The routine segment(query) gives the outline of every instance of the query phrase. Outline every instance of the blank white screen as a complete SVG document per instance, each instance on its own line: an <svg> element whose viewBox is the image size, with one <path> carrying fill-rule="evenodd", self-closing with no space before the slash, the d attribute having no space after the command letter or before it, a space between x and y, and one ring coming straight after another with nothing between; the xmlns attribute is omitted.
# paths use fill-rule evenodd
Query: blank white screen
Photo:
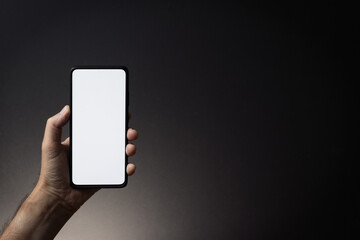
<svg viewBox="0 0 360 240"><path fill-rule="evenodd" d="M120 69L75 69L72 73L72 135L71 139L72 143L72 178L74 184L81 185L106 185L123 184L125 180L125 146L126 96L126 74L124 70Z"/></svg>

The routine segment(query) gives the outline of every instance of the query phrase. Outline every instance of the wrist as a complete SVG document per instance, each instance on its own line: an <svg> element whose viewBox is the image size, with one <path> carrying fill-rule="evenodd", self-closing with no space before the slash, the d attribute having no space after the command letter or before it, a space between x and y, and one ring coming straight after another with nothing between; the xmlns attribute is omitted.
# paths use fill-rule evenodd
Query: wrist
<svg viewBox="0 0 360 240"><path fill-rule="evenodd" d="M37 206L41 210L44 212L48 213L56 211L60 211L67 214L71 215L75 213L77 209L73 208L73 207L66 204L60 196L58 196L45 188L41 186L37 185L33 190L26 200L26 204L27 202L33 206Z"/></svg>
<svg viewBox="0 0 360 240"><path fill-rule="evenodd" d="M79 208L67 203L64 198L53 191L48 187L40 182L39 181L27 199L30 203L41 203L41 205L47 208L47 211L61 211L68 214L73 215L78 209Z"/></svg>

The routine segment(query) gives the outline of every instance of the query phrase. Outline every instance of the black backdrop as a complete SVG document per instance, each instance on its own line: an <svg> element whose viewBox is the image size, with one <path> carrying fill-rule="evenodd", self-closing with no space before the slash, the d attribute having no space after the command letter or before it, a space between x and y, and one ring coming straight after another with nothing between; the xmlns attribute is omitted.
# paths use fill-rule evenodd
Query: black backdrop
<svg viewBox="0 0 360 240"><path fill-rule="evenodd" d="M358 31L349 27L349 6L340 6L334 3L260 3L212 2L94 1L0 1L0 113L0 220L4 222L11 217L22 197L32 189L40 171L40 148L46 119L69 103L69 70L74 65L126 65L130 72L130 110L134 116L129 125L139 130L138 153L130 159L139 167L126 188L100 191L81 208L58 235L57 239L303 239L321 239L326 237L349 238L359 232L357 176L351 162L346 156L350 135L349 108L350 81L343 63L351 38L347 37L348 31ZM66 127L63 138L69 134Z"/></svg>

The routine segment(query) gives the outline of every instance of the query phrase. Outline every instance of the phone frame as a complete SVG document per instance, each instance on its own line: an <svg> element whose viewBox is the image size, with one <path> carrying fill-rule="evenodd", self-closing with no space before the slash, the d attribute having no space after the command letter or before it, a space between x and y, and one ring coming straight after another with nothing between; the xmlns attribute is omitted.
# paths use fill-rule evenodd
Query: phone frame
<svg viewBox="0 0 360 240"><path fill-rule="evenodd" d="M71 68L70 73L70 122L69 129L70 133L69 162L70 187L77 189L86 188L121 188L126 186L128 181L128 176L126 170L128 163L128 157L126 153L126 147L128 143L127 135L129 116L129 110L128 112L129 104L129 74L128 69L124 66L77 66ZM125 121L125 165L124 169L125 173L124 172L125 179L123 184L119 184L97 185L79 185L74 183L72 177L72 120L72 99L73 89L72 85L73 81L73 71L79 69L120 69L125 71L126 77L125 76L126 84L126 95L125 102L126 100L125 109L126 114Z"/></svg>

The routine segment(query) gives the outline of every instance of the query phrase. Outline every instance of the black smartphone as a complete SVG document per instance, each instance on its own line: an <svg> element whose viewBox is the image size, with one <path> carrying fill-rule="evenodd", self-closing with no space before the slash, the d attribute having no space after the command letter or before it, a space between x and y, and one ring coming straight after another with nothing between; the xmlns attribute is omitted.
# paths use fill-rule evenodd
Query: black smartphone
<svg viewBox="0 0 360 240"><path fill-rule="evenodd" d="M71 94L70 105L71 109L70 122L70 183L73 188L117 187L124 187L127 183L126 164L127 166L127 156L125 150L127 142L126 134L128 127L128 106L129 100L128 81L129 77L127 68L121 66L119 67L75 67L71 69Z"/></svg>

